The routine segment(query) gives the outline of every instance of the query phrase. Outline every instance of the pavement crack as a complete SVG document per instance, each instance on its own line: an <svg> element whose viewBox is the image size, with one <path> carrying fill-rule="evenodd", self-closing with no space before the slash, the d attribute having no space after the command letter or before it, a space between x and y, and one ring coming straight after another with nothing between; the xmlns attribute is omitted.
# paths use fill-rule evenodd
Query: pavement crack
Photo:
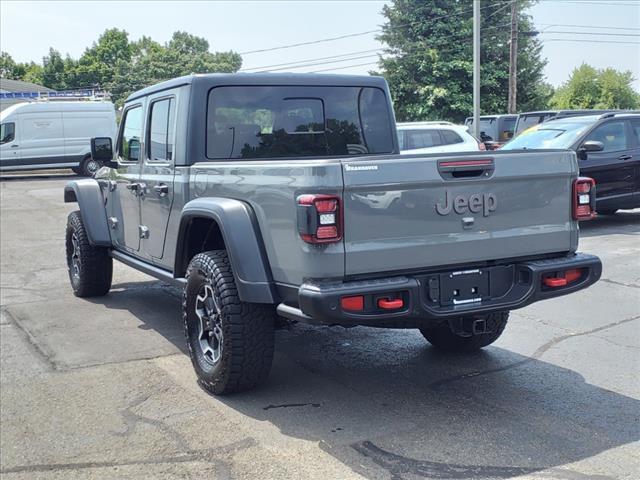
<svg viewBox="0 0 640 480"><path fill-rule="evenodd" d="M125 430L122 432L113 432L116 436L127 437L131 435L139 423L143 423L151 426L164 433L167 437L171 439L177 448L181 451L189 451L189 445L185 438L176 430L162 421L144 416L133 411L145 403L156 394L163 393L168 389L159 392L155 392L145 395L141 395L137 397L125 408L121 412L125 425Z"/></svg>
<svg viewBox="0 0 640 480"><path fill-rule="evenodd" d="M51 370L57 371L59 368L58 364L52 359L50 354L38 343L36 339L21 323L18 318L11 312L9 308L3 308L2 310L6 316L10 321L9 325L14 324L27 344L28 347L35 356L44 362L45 365Z"/></svg>
<svg viewBox="0 0 640 480"><path fill-rule="evenodd" d="M600 278L599 282L603 282L619 286L621 286L633 288L640 289L640 285L628 283L621 282L605 278Z"/></svg>
<svg viewBox="0 0 640 480"><path fill-rule="evenodd" d="M238 451L250 448L258 444L256 440L250 437L240 441L214 448L202 450L188 450L174 455L134 460L83 462L69 463L37 464L17 466L0 469L0 474L19 473L27 473L58 471L66 471L101 468L107 468L142 465L151 465L192 462L195 461L205 461L221 467L225 472L229 469L219 457L222 456L232 454Z"/></svg>
<svg viewBox="0 0 640 480"><path fill-rule="evenodd" d="M541 346L530 356L522 360L500 367L466 373L438 380L429 384L428 388L438 388L444 385L468 378L483 376L516 368L531 362L540 358L548 351L564 341L573 338L590 335L633 321L640 319L640 315L614 322L589 330L577 333L570 333L556 337Z"/></svg>
<svg viewBox="0 0 640 480"><path fill-rule="evenodd" d="M291 404L287 404L269 405L263 408L263 410L267 410L281 408L302 407L307 406L311 406L317 408L321 406L321 404L319 403L289 403Z"/></svg>

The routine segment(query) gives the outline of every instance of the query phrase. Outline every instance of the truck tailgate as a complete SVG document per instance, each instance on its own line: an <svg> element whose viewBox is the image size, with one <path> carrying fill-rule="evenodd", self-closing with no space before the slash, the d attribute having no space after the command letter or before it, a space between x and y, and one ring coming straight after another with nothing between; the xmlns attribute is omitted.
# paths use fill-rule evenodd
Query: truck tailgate
<svg viewBox="0 0 640 480"><path fill-rule="evenodd" d="M564 151L538 151L534 152L502 152L441 155L378 157L343 161L344 207L345 275L351 275L408 270L570 251L577 247L577 226L572 219L571 188L578 171L575 153Z"/></svg>

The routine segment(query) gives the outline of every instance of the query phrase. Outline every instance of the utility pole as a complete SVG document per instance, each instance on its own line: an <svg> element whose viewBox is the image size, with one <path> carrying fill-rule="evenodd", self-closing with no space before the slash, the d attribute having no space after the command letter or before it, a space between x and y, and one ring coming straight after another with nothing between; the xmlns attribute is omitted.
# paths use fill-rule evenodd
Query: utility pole
<svg viewBox="0 0 640 480"><path fill-rule="evenodd" d="M473 0L473 129L475 137L480 139L480 55L480 0Z"/></svg>
<svg viewBox="0 0 640 480"><path fill-rule="evenodd" d="M516 103L517 89L517 68L518 46L518 23L517 0L512 0L511 9L511 20L510 43L509 79L508 100L508 113L512 114L516 113L517 107Z"/></svg>

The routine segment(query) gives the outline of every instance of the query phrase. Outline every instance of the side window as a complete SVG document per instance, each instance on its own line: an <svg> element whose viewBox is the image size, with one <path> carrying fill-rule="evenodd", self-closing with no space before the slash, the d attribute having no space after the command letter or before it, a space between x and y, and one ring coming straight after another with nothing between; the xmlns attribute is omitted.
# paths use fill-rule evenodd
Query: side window
<svg viewBox="0 0 640 480"><path fill-rule="evenodd" d="M173 98L168 98L151 103L149 126L147 132L147 156L150 161L155 161L164 162L173 160L173 130L175 119L175 102Z"/></svg>
<svg viewBox="0 0 640 480"><path fill-rule="evenodd" d="M599 126L589 134L585 141L598 141L603 143L604 147L603 152L611 152L623 150L627 148L629 143L626 136L625 121L612 121Z"/></svg>
<svg viewBox="0 0 640 480"><path fill-rule="evenodd" d="M445 145L460 143L463 143L464 141L457 133L451 130L441 130L440 133L443 139Z"/></svg>
<svg viewBox="0 0 640 480"><path fill-rule="evenodd" d="M7 123L0 124L0 144L8 143L14 140L15 136L15 123L11 122Z"/></svg>
<svg viewBox="0 0 640 480"><path fill-rule="evenodd" d="M118 149L119 154L124 161L137 162L140 156L140 150L142 131L142 106L137 106L127 110L124 116L122 133Z"/></svg>
<svg viewBox="0 0 640 480"><path fill-rule="evenodd" d="M636 139L636 147L640 148L640 119L632 119L631 122L632 129L635 135Z"/></svg>
<svg viewBox="0 0 640 480"><path fill-rule="evenodd" d="M438 130L414 130L406 132L407 138L407 149L410 150L432 147L441 145L442 143Z"/></svg>

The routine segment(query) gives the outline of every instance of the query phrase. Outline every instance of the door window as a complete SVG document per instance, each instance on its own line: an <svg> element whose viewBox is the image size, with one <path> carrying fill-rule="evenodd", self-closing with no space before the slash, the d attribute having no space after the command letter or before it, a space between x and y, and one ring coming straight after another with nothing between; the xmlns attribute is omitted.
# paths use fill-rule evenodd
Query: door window
<svg viewBox="0 0 640 480"><path fill-rule="evenodd" d="M407 149L409 150L433 147L441 145L443 143L437 130L414 130L406 132L407 138Z"/></svg>
<svg viewBox="0 0 640 480"><path fill-rule="evenodd" d="M0 144L4 144L13 141L15 137L15 123L11 122L7 123L0 124Z"/></svg>
<svg viewBox="0 0 640 480"><path fill-rule="evenodd" d="M603 124L598 127L588 135L585 141L598 141L603 143L604 147L603 152L609 152L625 150L628 146L628 141L626 135L625 121L614 121Z"/></svg>
<svg viewBox="0 0 640 480"><path fill-rule="evenodd" d="M174 108L174 99L168 98L154 102L151 106L150 119L147 135L147 155L150 161L161 162L171 161L173 157L173 128L175 115Z"/></svg>
<svg viewBox="0 0 640 480"><path fill-rule="evenodd" d="M122 160L130 162L136 162L139 160L142 128L142 106L137 106L127 110L124 115L122 134L118 150Z"/></svg>

